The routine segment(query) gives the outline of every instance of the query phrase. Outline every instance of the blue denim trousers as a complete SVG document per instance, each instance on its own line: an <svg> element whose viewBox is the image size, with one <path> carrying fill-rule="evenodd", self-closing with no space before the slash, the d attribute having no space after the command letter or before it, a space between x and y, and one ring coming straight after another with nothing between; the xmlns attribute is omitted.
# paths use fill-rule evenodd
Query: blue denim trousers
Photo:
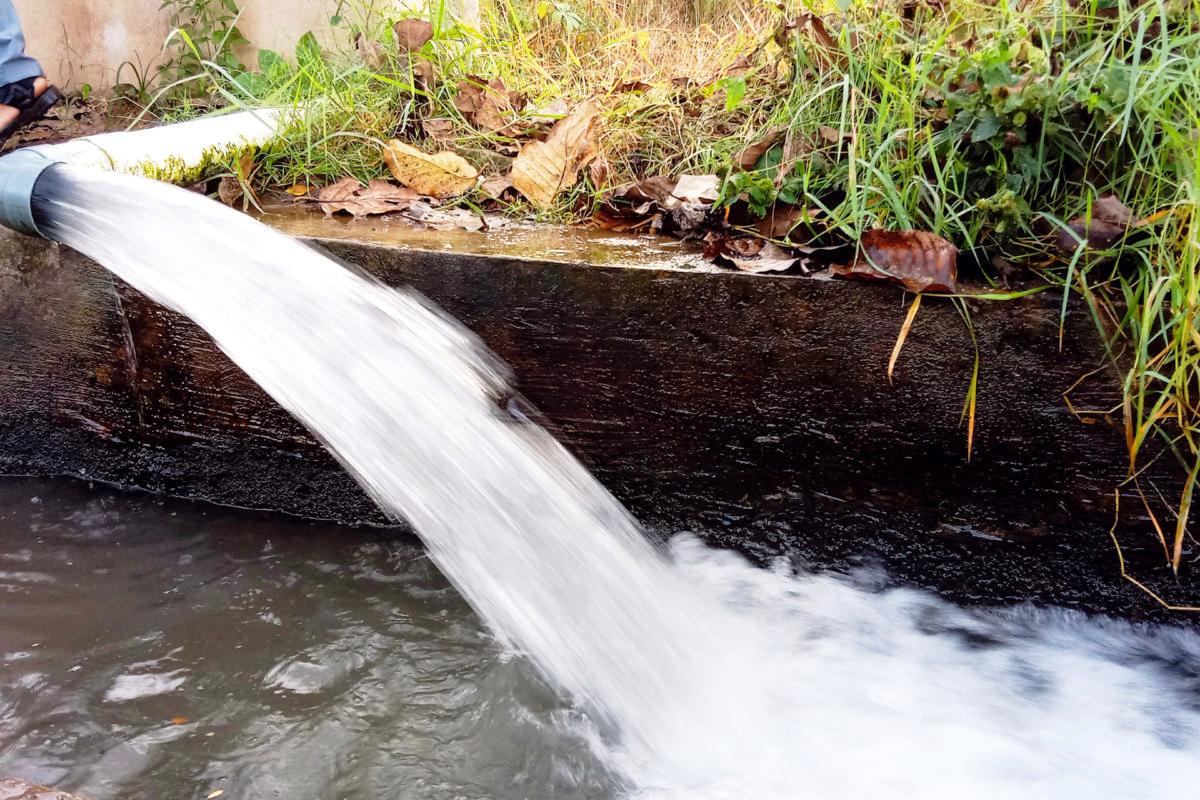
<svg viewBox="0 0 1200 800"><path fill-rule="evenodd" d="M44 74L38 62L24 53L25 42L20 23L12 0L0 0L0 86L39 76Z"/></svg>

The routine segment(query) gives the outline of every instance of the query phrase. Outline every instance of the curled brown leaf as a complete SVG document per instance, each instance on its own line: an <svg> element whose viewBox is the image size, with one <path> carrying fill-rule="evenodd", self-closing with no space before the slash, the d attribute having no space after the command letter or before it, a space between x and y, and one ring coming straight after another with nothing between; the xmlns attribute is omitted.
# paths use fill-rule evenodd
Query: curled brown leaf
<svg viewBox="0 0 1200 800"><path fill-rule="evenodd" d="M885 281L897 283L914 292L929 291L957 292L957 248L949 241L928 231L910 230L893 231L874 229L863 232L859 244L859 252L850 264L832 265L832 272L842 277Z"/></svg>
<svg viewBox="0 0 1200 800"><path fill-rule="evenodd" d="M429 21L415 18L408 18L397 21L393 26L393 31L398 48L402 51L409 52L420 50L427 42L433 38L434 31Z"/></svg>
<svg viewBox="0 0 1200 800"><path fill-rule="evenodd" d="M587 100L582 103L568 116L555 123L544 142L534 142L524 146L514 162L511 174L515 187L536 206L548 207L558 194L573 186L578 179L579 170L594 161L600 154L594 131L599 121L599 110L594 102Z"/></svg>

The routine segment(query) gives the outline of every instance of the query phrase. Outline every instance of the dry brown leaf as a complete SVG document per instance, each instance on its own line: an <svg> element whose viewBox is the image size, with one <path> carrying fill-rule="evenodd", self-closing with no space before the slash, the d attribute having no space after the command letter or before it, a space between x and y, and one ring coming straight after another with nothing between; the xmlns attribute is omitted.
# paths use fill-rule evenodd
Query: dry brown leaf
<svg viewBox="0 0 1200 800"><path fill-rule="evenodd" d="M364 65L372 71L377 73L383 71L387 63L384 48L381 43L369 40L359 32L354 38L355 49Z"/></svg>
<svg viewBox="0 0 1200 800"><path fill-rule="evenodd" d="M402 51L410 52L420 50L433 36L433 28L429 21L415 18L401 19L392 26L397 46Z"/></svg>
<svg viewBox="0 0 1200 800"><path fill-rule="evenodd" d="M478 231L488 228L489 224L482 215L462 208L436 209L426 203L417 201L411 204L403 213L405 217L430 229L443 231L450 230Z"/></svg>
<svg viewBox="0 0 1200 800"><path fill-rule="evenodd" d="M1111 248L1130 228L1141 223L1131 210L1112 193L1096 199L1092 205L1090 217L1086 214L1076 217L1069 222L1067 228L1058 230L1056 236L1056 247L1062 254L1072 254L1078 248L1085 245L1089 248L1103 250Z"/></svg>
<svg viewBox="0 0 1200 800"><path fill-rule="evenodd" d="M761 247L757 247L753 253L739 254L730 253L725 256L730 261L740 270L747 272L756 273L775 271L785 271L791 268L800 260L797 256L791 255L775 244L761 240L751 240L761 243Z"/></svg>
<svg viewBox="0 0 1200 800"><path fill-rule="evenodd" d="M706 244L704 256L707 260L719 263L728 263L743 271L754 273L773 271L785 271L793 267L801 258L791 254L776 245L759 238L734 238L727 235L710 234L705 239Z"/></svg>
<svg viewBox="0 0 1200 800"><path fill-rule="evenodd" d="M673 196L678 180L668 176L654 176L621 188L615 191L613 195L613 199L625 199L637 204L650 203L665 206L678 203Z"/></svg>
<svg viewBox="0 0 1200 800"><path fill-rule="evenodd" d="M561 98L528 113L531 117L544 120L556 121L568 115L570 111L570 106L565 100Z"/></svg>
<svg viewBox="0 0 1200 800"><path fill-rule="evenodd" d="M787 236L803 223L807 223L806 227L810 235L802 238L798 235L796 241L801 241L811 238L818 232L812 229L821 215L820 211L782 203L776 203L769 209L767 213L756 225L758 232L767 238L776 239L782 238Z"/></svg>
<svg viewBox="0 0 1200 800"><path fill-rule="evenodd" d="M649 84L639 80L624 82L616 85L613 90L614 93L645 92L652 88Z"/></svg>
<svg viewBox="0 0 1200 800"><path fill-rule="evenodd" d="M506 174L494 174L483 181L479 188L480 192L496 200L503 200L505 193L515 189L511 177Z"/></svg>
<svg viewBox="0 0 1200 800"><path fill-rule="evenodd" d="M430 60L423 58L418 58L412 65L412 70L415 88L422 92L429 93L433 87L435 76L434 67Z"/></svg>
<svg viewBox="0 0 1200 800"><path fill-rule="evenodd" d="M479 173L465 159L448 150L430 156L411 146L397 140L392 140L387 143L384 153L384 160L395 179L420 194L440 199L457 196L469 191L474 185Z"/></svg>
<svg viewBox="0 0 1200 800"><path fill-rule="evenodd" d="M720 178L715 175L681 175L671 193L674 198L685 203L714 203L720 195Z"/></svg>
<svg viewBox="0 0 1200 800"><path fill-rule="evenodd" d="M957 248L950 242L928 231L909 230L895 231L873 229L863 233L860 239L861 256L856 258L848 265L832 265L832 272L842 277L887 281L901 284L910 291L919 292L928 290L956 292L957 264Z"/></svg>
<svg viewBox="0 0 1200 800"><path fill-rule="evenodd" d="M413 202L419 199L420 195L411 189L380 180L373 180L364 188L356 178L346 177L331 185L323 188L317 192L315 198L324 212L329 215L344 210L355 216L377 215L405 209Z"/></svg>
<svg viewBox="0 0 1200 800"><path fill-rule="evenodd" d="M513 165L512 176L514 186L537 206L545 208L551 204L556 196L576 183L579 170L600 156L594 132L599 120L599 112L594 102L587 100L582 103L568 116L558 121L551 129L546 141L527 144L522 148Z"/></svg>
<svg viewBox="0 0 1200 800"><path fill-rule="evenodd" d="M628 206L617 206L610 204L603 204L593 212L592 220L593 224L600 229L618 232L625 232L651 230L658 230L661 226L662 212L651 212L652 204L647 204L643 207L635 209Z"/></svg>
<svg viewBox="0 0 1200 800"><path fill-rule="evenodd" d="M445 118L424 119L421 124L423 129L428 136L434 140L442 142L451 141L455 139L453 132L453 121Z"/></svg>
<svg viewBox="0 0 1200 800"><path fill-rule="evenodd" d="M714 203L719 195L720 179L715 175L683 175L676 178L665 176L655 176L621 188L614 192L611 199L622 199L637 203L653 203L668 211L684 204L704 205Z"/></svg>
<svg viewBox="0 0 1200 800"><path fill-rule="evenodd" d="M606 188L609 177L611 173L611 166L605 156L601 152L589 167L589 174L592 185L595 189L602 190Z"/></svg>
<svg viewBox="0 0 1200 800"><path fill-rule="evenodd" d="M218 186L218 196L222 203L228 206L232 206L240 200L243 196L243 191L242 184L237 178L230 176L225 176L220 179Z"/></svg>
<svg viewBox="0 0 1200 800"><path fill-rule="evenodd" d="M467 80L459 81L458 92L454 100L454 106L479 128L490 131L497 131L507 126L511 119L524 103L523 98L517 93L508 90L500 78L494 78L484 83L483 79L472 76Z"/></svg>
<svg viewBox="0 0 1200 800"><path fill-rule="evenodd" d="M752 170L760 157L772 147L778 139L782 129L778 127L772 127L764 131L758 140L746 147L739 158L739 164L742 170L747 171Z"/></svg>
<svg viewBox="0 0 1200 800"><path fill-rule="evenodd" d="M844 138L853 141L855 135L850 132L844 132L831 126L821 125L818 129L821 138L832 144L839 144Z"/></svg>
<svg viewBox="0 0 1200 800"><path fill-rule="evenodd" d="M794 32L798 34L807 30L812 41L812 47L804 48L818 69L823 72L834 66L844 68L848 59L840 47L837 40L829 31L820 18L810 13L804 13L786 23L782 30L783 37ZM856 42L856 37L851 32L851 49ZM780 44L784 44L781 38Z"/></svg>

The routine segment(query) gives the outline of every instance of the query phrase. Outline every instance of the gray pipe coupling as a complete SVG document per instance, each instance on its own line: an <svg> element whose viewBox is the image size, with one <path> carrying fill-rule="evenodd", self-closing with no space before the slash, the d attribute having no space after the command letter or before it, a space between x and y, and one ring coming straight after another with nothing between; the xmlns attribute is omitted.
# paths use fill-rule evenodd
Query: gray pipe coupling
<svg viewBox="0 0 1200 800"><path fill-rule="evenodd" d="M31 206L31 199L34 186L45 169L58 162L41 153L39 147L16 150L0 158L0 224L27 235L42 235L34 222Z"/></svg>

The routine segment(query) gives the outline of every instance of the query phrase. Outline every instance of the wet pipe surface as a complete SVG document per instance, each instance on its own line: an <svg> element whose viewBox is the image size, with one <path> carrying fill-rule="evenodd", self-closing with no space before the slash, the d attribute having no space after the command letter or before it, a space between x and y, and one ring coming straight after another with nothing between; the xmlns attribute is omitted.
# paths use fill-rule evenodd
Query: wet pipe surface
<svg viewBox="0 0 1200 800"><path fill-rule="evenodd" d="M541 410L549 427L656 533L690 530L763 560L782 555L815 568L883 567L898 582L930 588L961 601L991 604L1031 600L1126 614L1159 616L1156 604L1120 577L1108 531L1113 521L1113 492L1125 476L1122 436L1097 412L1086 425L1072 415L1061 395L1102 362L1100 345L1085 308L1070 306L1061 350L1057 349L1061 298L1050 292L1016 301L971 304L981 363L973 459L967 461L962 409L975 355L964 322L950 302L924 302L889 385L885 368L906 310L905 296L890 287L686 270L676 263L637 268L371 244L351 237L318 239L315 246L394 285L411 284L468 326L513 367L518 390ZM149 301L80 255L55 245L12 237L0 242L0 472L66 474L195 498L345 521L386 523L363 493L307 433L237 368L189 321ZM1200 595L1200 582L1167 583L1157 542L1136 494L1124 488L1119 533L1132 569L1173 599ZM1102 371L1071 393L1076 409L1112 409L1120 399L1115 377ZM1148 475L1168 498L1178 496L1179 475L1162 459Z"/></svg>

